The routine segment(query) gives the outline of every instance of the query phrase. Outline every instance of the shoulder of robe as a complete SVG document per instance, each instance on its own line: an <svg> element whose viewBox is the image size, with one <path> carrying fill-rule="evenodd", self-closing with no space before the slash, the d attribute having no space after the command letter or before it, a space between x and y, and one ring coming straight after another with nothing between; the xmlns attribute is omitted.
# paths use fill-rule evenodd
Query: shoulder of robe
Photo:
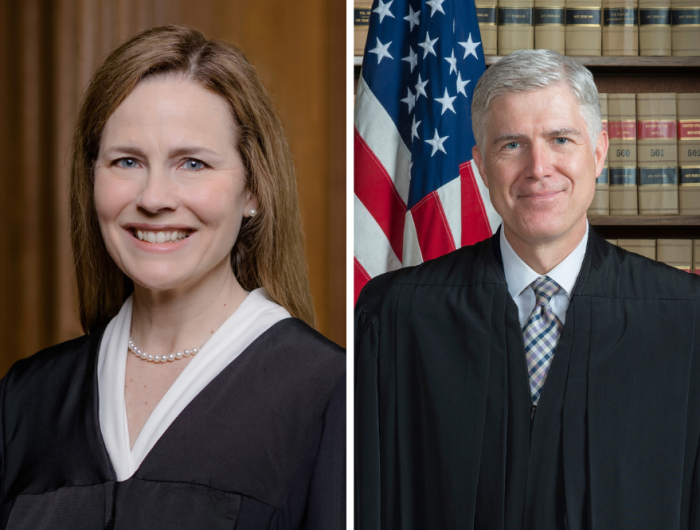
<svg viewBox="0 0 700 530"><path fill-rule="evenodd" d="M596 235L591 239L589 248L591 263L580 294L597 297L635 299L684 300L700 302L700 277L626 250L613 245Z"/></svg>
<svg viewBox="0 0 700 530"><path fill-rule="evenodd" d="M46 348L27 358L19 360L13 365L8 373L8 386L26 386L32 382L42 385L46 382L50 382L52 387L64 377L72 378L77 372L83 372L87 369L91 370L94 365L94 356L98 345L104 331L103 328L95 331L90 335L86 335Z"/></svg>
<svg viewBox="0 0 700 530"><path fill-rule="evenodd" d="M286 355L293 356L296 360L293 366L305 366L301 373L306 376L314 377L320 374L324 374L337 382L345 372L346 362L345 350L299 319L289 318L281 321L268 331L271 333L270 339L276 348L280 349L280 355Z"/></svg>
<svg viewBox="0 0 700 530"><path fill-rule="evenodd" d="M393 292L397 292L397 288L407 289L426 288L463 287L473 285L500 284L507 288L504 278L499 277L498 263L493 254L491 238L473 245L464 247L416 266L406 267L379 275L368 282L358 298L356 305L356 318L366 319L378 314L384 304L391 300Z"/></svg>

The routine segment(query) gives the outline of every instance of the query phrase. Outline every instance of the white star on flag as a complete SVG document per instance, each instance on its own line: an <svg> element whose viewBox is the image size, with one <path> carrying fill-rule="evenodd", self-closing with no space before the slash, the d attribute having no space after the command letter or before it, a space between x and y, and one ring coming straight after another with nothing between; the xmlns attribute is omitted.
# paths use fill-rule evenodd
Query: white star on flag
<svg viewBox="0 0 700 530"><path fill-rule="evenodd" d="M447 88L445 88L445 92L443 98L435 98L435 101L439 102L442 106L442 110L441 115L445 113L447 109L456 114L455 110L452 103L456 98L458 96L450 97Z"/></svg>
<svg viewBox="0 0 700 530"><path fill-rule="evenodd" d="M405 61L409 63L411 67L411 74L417 64L418 58L417 54L413 51L412 47L409 46L409 55L406 57L402 58L402 61Z"/></svg>
<svg viewBox="0 0 700 530"><path fill-rule="evenodd" d="M382 0L379 0L379 4L377 8L373 10L373 12L379 14L380 20L380 24L382 23L385 16L389 16L395 18L393 14L391 13L389 9L394 0L392 0L385 4Z"/></svg>
<svg viewBox="0 0 700 530"><path fill-rule="evenodd" d="M375 48L369 51L369 53L375 53L378 57L378 64L381 63L382 58L387 57L393 59L393 57L389 54L388 49L393 41L388 43L384 45L380 42L379 38L377 38L377 44Z"/></svg>
<svg viewBox="0 0 700 530"><path fill-rule="evenodd" d="M427 94L425 90L425 86L428 84L429 80L422 81L420 73L419 72L418 82L415 86L416 92L416 96L417 100L421 94L427 98Z"/></svg>
<svg viewBox="0 0 700 530"><path fill-rule="evenodd" d="M468 97L465 90L466 85L470 83L470 80L463 81L461 78L461 73L458 72L457 85L457 93L461 93L462 94L466 97Z"/></svg>
<svg viewBox="0 0 700 530"><path fill-rule="evenodd" d="M414 26L416 26L420 25L420 19L419 21L420 11L415 12L413 11L411 6L409 4L409 15L405 17L404 16L404 20L408 21L410 25L410 31L414 30Z"/></svg>
<svg viewBox="0 0 700 530"><path fill-rule="evenodd" d="M480 42L473 42L472 40L471 33L469 33L468 41L464 42L457 43L465 48L465 52L464 59L466 59L468 55L472 55L478 59L476 51L477 47L482 43Z"/></svg>
<svg viewBox="0 0 700 530"><path fill-rule="evenodd" d="M429 36L429 32L426 32L426 38L424 42L417 45L424 49L424 54L423 59L430 53L436 55L434 48L435 43L439 40L439 38L433 39L435 40L430 40Z"/></svg>
<svg viewBox="0 0 700 530"><path fill-rule="evenodd" d="M445 13L442 7L442 3L446 0L429 0L425 3L431 7L431 19L434 14L437 11L441 12L442 14L446 14Z"/></svg>
<svg viewBox="0 0 700 530"><path fill-rule="evenodd" d="M450 64L450 69L449 73L450 75L453 71L457 72L456 62L457 60L454 55L454 49L453 49L450 57L443 58Z"/></svg>
<svg viewBox="0 0 700 530"><path fill-rule="evenodd" d="M419 139L418 128L419 124L420 126L421 121L416 121L416 118L414 114L413 118L412 131L411 139L415 138L414 137Z"/></svg>
<svg viewBox="0 0 700 530"><path fill-rule="evenodd" d="M409 115L412 111L415 104L416 100L416 96L411 93L410 88L407 88L408 94L406 98L401 99L401 102L407 103L408 105L408 109Z"/></svg>
<svg viewBox="0 0 700 530"><path fill-rule="evenodd" d="M432 146L433 150L432 149L431 157L435 155L438 150L446 154L443 144L449 136L447 136L440 138L436 127L435 131L434 136L432 140L426 140L425 142Z"/></svg>

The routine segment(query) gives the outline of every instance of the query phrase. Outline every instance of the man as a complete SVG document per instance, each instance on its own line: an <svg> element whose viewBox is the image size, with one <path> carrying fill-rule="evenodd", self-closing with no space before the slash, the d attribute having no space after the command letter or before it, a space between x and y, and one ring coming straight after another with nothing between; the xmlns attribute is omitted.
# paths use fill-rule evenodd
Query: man
<svg viewBox="0 0 700 530"><path fill-rule="evenodd" d="M516 52L490 67L476 86L472 106L476 146L472 154L504 225L491 239L415 267L384 274L369 283L358 300L356 319L356 485L356 518L359 529L633 529L700 528L700 484L697 470L700 410L700 281L691 275L612 246L595 234L585 219L608 148L607 134L602 129L597 92L591 74L576 61L542 49Z"/></svg>

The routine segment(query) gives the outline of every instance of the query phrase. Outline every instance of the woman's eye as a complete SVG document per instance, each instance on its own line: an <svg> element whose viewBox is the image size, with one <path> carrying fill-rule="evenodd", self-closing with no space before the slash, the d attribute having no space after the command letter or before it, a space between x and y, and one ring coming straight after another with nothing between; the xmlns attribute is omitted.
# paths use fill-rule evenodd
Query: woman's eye
<svg viewBox="0 0 700 530"><path fill-rule="evenodd" d="M562 145L566 144L568 141L568 139L566 138L556 138L555 141L557 144Z"/></svg>
<svg viewBox="0 0 700 530"><path fill-rule="evenodd" d="M188 159L184 164L182 167L189 170L200 170L205 168L206 167L204 163L198 160L194 159Z"/></svg>
<svg viewBox="0 0 700 530"><path fill-rule="evenodd" d="M114 164L115 165L119 167L127 169L131 169L137 167L138 163L135 159L129 158L122 158L115 161Z"/></svg>

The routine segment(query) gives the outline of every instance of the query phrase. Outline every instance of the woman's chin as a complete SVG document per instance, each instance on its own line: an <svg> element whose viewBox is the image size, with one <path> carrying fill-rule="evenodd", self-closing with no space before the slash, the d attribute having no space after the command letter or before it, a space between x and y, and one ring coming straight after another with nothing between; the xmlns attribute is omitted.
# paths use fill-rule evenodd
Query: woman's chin
<svg viewBox="0 0 700 530"><path fill-rule="evenodd" d="M170 275L166 274L143 274L141 275L129 275L133 282L141 288L153 292L161 292L185 289L195 283L193 279L181 274L174 274Z"/></svg>

